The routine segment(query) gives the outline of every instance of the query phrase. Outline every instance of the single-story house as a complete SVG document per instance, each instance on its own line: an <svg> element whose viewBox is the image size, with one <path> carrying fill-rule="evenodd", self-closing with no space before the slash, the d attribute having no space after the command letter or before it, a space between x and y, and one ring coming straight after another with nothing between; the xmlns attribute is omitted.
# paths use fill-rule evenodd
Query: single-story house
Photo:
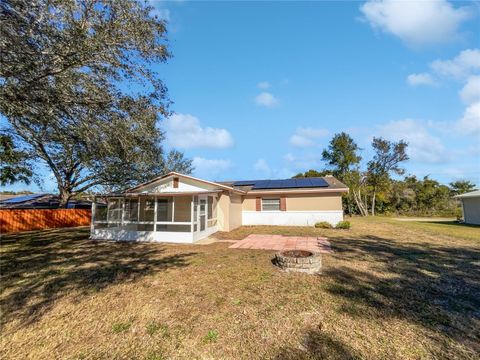
<svg viewBox="0 0 480 360"><path fill-rule="evenodd" d="M469 224L473 224L480 225L480 190L474 191L455 196L455 198L459 199L461 203L462 207L463 217L465 223Z"/></svg>
<svg viewBox="0 0 480 360"><path fill-rule="evenodd" d="M217 182L208 181L174 172L171 172L121 193L95 197L92 207L91 238L100 239L191 243L206 237L217 231L230 231L242 225L273 225L312 226L319 221L326 221L334 225L343 219L342 194L348 192L348 188L334 177L289 179L281 180L264 180Z"/></svg>

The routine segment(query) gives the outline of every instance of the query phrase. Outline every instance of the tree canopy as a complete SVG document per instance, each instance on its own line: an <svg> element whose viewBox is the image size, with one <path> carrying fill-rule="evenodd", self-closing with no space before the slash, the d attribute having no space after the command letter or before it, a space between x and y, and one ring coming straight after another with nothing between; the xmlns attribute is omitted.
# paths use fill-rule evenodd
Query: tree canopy
<svg viewBox="0 0 480 360"><path fill-rule="evenodd" d="M471 182L467 180L459 180L452 182L449 184L451 189L451 194L454 195L458 195L466 193L475 190L476 186Z"/></svg>
<svg viewBox="0 0 480 360"><path fill-rule="evenodd" d="M390 173L395 173L398 175L404 175L404 169L400 167L401 163L410 159L406 153L407 143L403 141L393 142L380 138L373 137L372 146L375 152L373 159L368 162L367 177L367 182L372 187L372 191L371 202L372 200L371 211L373 216L375 213L375 203L378 190L387 187L390 179Z"/></svg>
<svg viewBox="0 0 480 360"><path fill-rule="evenodd" d="M313 169L311 169L303 173L299 173L292 177L295 178L300 178L319 177L323 177L327 175L331 175L331 171L327 170L318 171Z"/></svg>
<svg viewBox="0 0 480 360"><path fill-rule="evenodd" d="M0 185L4 186L18 182L23 182L27 184L30 184L33 175L31 163L30 164L28 153L15 148L14 142L11 136L6 134L0 134Z"/></svg>
<svg viewBox="0 0 480 360"><path fill-rule="evenodd" d="M448 187L427 176L419 180L415 175L407 175L402 180L398 178L406 173L402 165L408 160L407 150L408 144L403 141L394 142L379 138L373 138L372 143L373 156L364 164L360 163L361 159L360 149L353 139L346 133L335 134L322 154L322 159L325 163L325 169L312 169L294 176L301 177L324 176L328 174L332 174L337 177L349 187L349 194L344 194L343 199L346 211L350 214L359 214L365 216L370 213L374 215L378 212L383 214L394 213L408 215L459 215L460 210L457 202L452 196L474 190L476 185L466 180L460 180L450 183Z"/></svg>
<svg viewBox="0 0 480 360"><path fill-rule="evenodd" d="M333 174L343 181L346 174L362 160L361 156L357 153L360 149L353 139L347 133L344 132L334 135L329 144L328 148L323 150L322 154L322 158L332 170Z"/></svg>
<svg viewBox="0 0 480 360"><path fill-rule="evenodd" d="M28 0L5 0L1 4L0 50L2 54L0 73L0 111L9 121L9 130L20 139L19 147L33 158L46 163L55 176L63 204L74 194L96 186L119 188L132 185L171 170L179 170L185 173L192 172L191 161L184 158L182 153L174 150L166 155L161 144L164 136L158 125L159 119L169 115L169 101L166 88L158 72L152 70L170 57L166 34L166 22L150 15L152 8L137 0L74 0L68 1Z"/></svg>

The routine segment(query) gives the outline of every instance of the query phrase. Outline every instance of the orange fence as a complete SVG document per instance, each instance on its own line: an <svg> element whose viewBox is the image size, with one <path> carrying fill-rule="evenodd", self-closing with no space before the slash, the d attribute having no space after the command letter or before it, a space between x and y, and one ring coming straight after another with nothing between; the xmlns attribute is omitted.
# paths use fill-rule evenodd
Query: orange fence
<svg viewBox="0 0 480 360"><path fill-rule="evenodd" d="M89 225L91 220L91 209L5 209L0 211L0 233L16 232L42 229L53 228L84 226Z"/></svg>

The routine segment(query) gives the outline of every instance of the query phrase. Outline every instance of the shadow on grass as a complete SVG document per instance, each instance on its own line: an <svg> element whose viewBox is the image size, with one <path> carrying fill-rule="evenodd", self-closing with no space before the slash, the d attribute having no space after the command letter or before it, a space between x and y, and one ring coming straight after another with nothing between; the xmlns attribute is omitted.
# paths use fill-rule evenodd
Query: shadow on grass
<svg viewBox="0 0 480 360"><path fill-rule="evenodd" d="M347 235L330 236L335 258L341 261L339 265L324 267L320 286L337 299L339 316L349 316L357 318L360 323L364 320L386 322L397 319L404 320L427 329L429 336L439 345L431 350L434 357L443 358L449 353L455 353L457 358L477 358L480 351L480 248L464 246L458 247L426 242L404 241L368 235L351 238ZM298 348L287 347L280 349L275 359L349 359L360 358L356 351L340 340L318 330L307 330ZM445 337L454 341L445 341Z"/></svg>
<svg viewBox="0 0 480 360"><path fill-rule="evenodd" d="M1 289L0 302L2 313L1 326L14 319L20 319L20 325L27 325L39 319L52 305L54 301L68 294L77 293L85 294L94 293L112 284L129 281L163 270L187 266L188 259L196 253L165 254L165 248L161 244L97 241L89 240L89 229L59 229L4 235L1 240L2 254L0 261L1 275Z"/></svg>
<svg viewBox="0 0 480 360"><path fill-rule="evenodd" d="M445 335L475 352L479 352L480 325L480 248L464 246L457 247L432 243L416 242L403 242L375 236L363 236L357 239L343 238L332 238L332 245L339 259L356 264L368 262L368 270L361 270L355 266L345 266L325 269L323 274L331 279L325 286L326 291L346 301L345 312L352 316L365 317L399 318L424 327L437 334Z"/></svg>
<svg viewBox="0 0 480 360"><path fill-rule="evenodd" d="M298 348L290 347L281 348L273 358L273 359L278 360L316 359L338 359L347 360L360 358L351 347L334 338L330 335L317 329L309 329L305 334Z"/></svg>

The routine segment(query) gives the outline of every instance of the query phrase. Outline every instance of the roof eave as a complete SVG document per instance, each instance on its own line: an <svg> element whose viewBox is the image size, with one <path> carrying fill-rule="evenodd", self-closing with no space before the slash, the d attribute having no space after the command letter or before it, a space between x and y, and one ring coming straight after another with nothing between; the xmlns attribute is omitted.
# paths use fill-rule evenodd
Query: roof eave
<svg viewBox="0 0 480 360"><path fill-rule="evenodd" d="M145 186L155 182L166 178L172 176L176 176L185 178L204 183L222 188L222 189L238 193L239 194L245 194L246 192L241 190L235 189L231 187L221 184L197 178L187 175L175 172L169 172L169 173L162 176L160 176L149 181L136 186L126 190L125 193L130 193L134 190L136 190L140 189Z"/></svg>

